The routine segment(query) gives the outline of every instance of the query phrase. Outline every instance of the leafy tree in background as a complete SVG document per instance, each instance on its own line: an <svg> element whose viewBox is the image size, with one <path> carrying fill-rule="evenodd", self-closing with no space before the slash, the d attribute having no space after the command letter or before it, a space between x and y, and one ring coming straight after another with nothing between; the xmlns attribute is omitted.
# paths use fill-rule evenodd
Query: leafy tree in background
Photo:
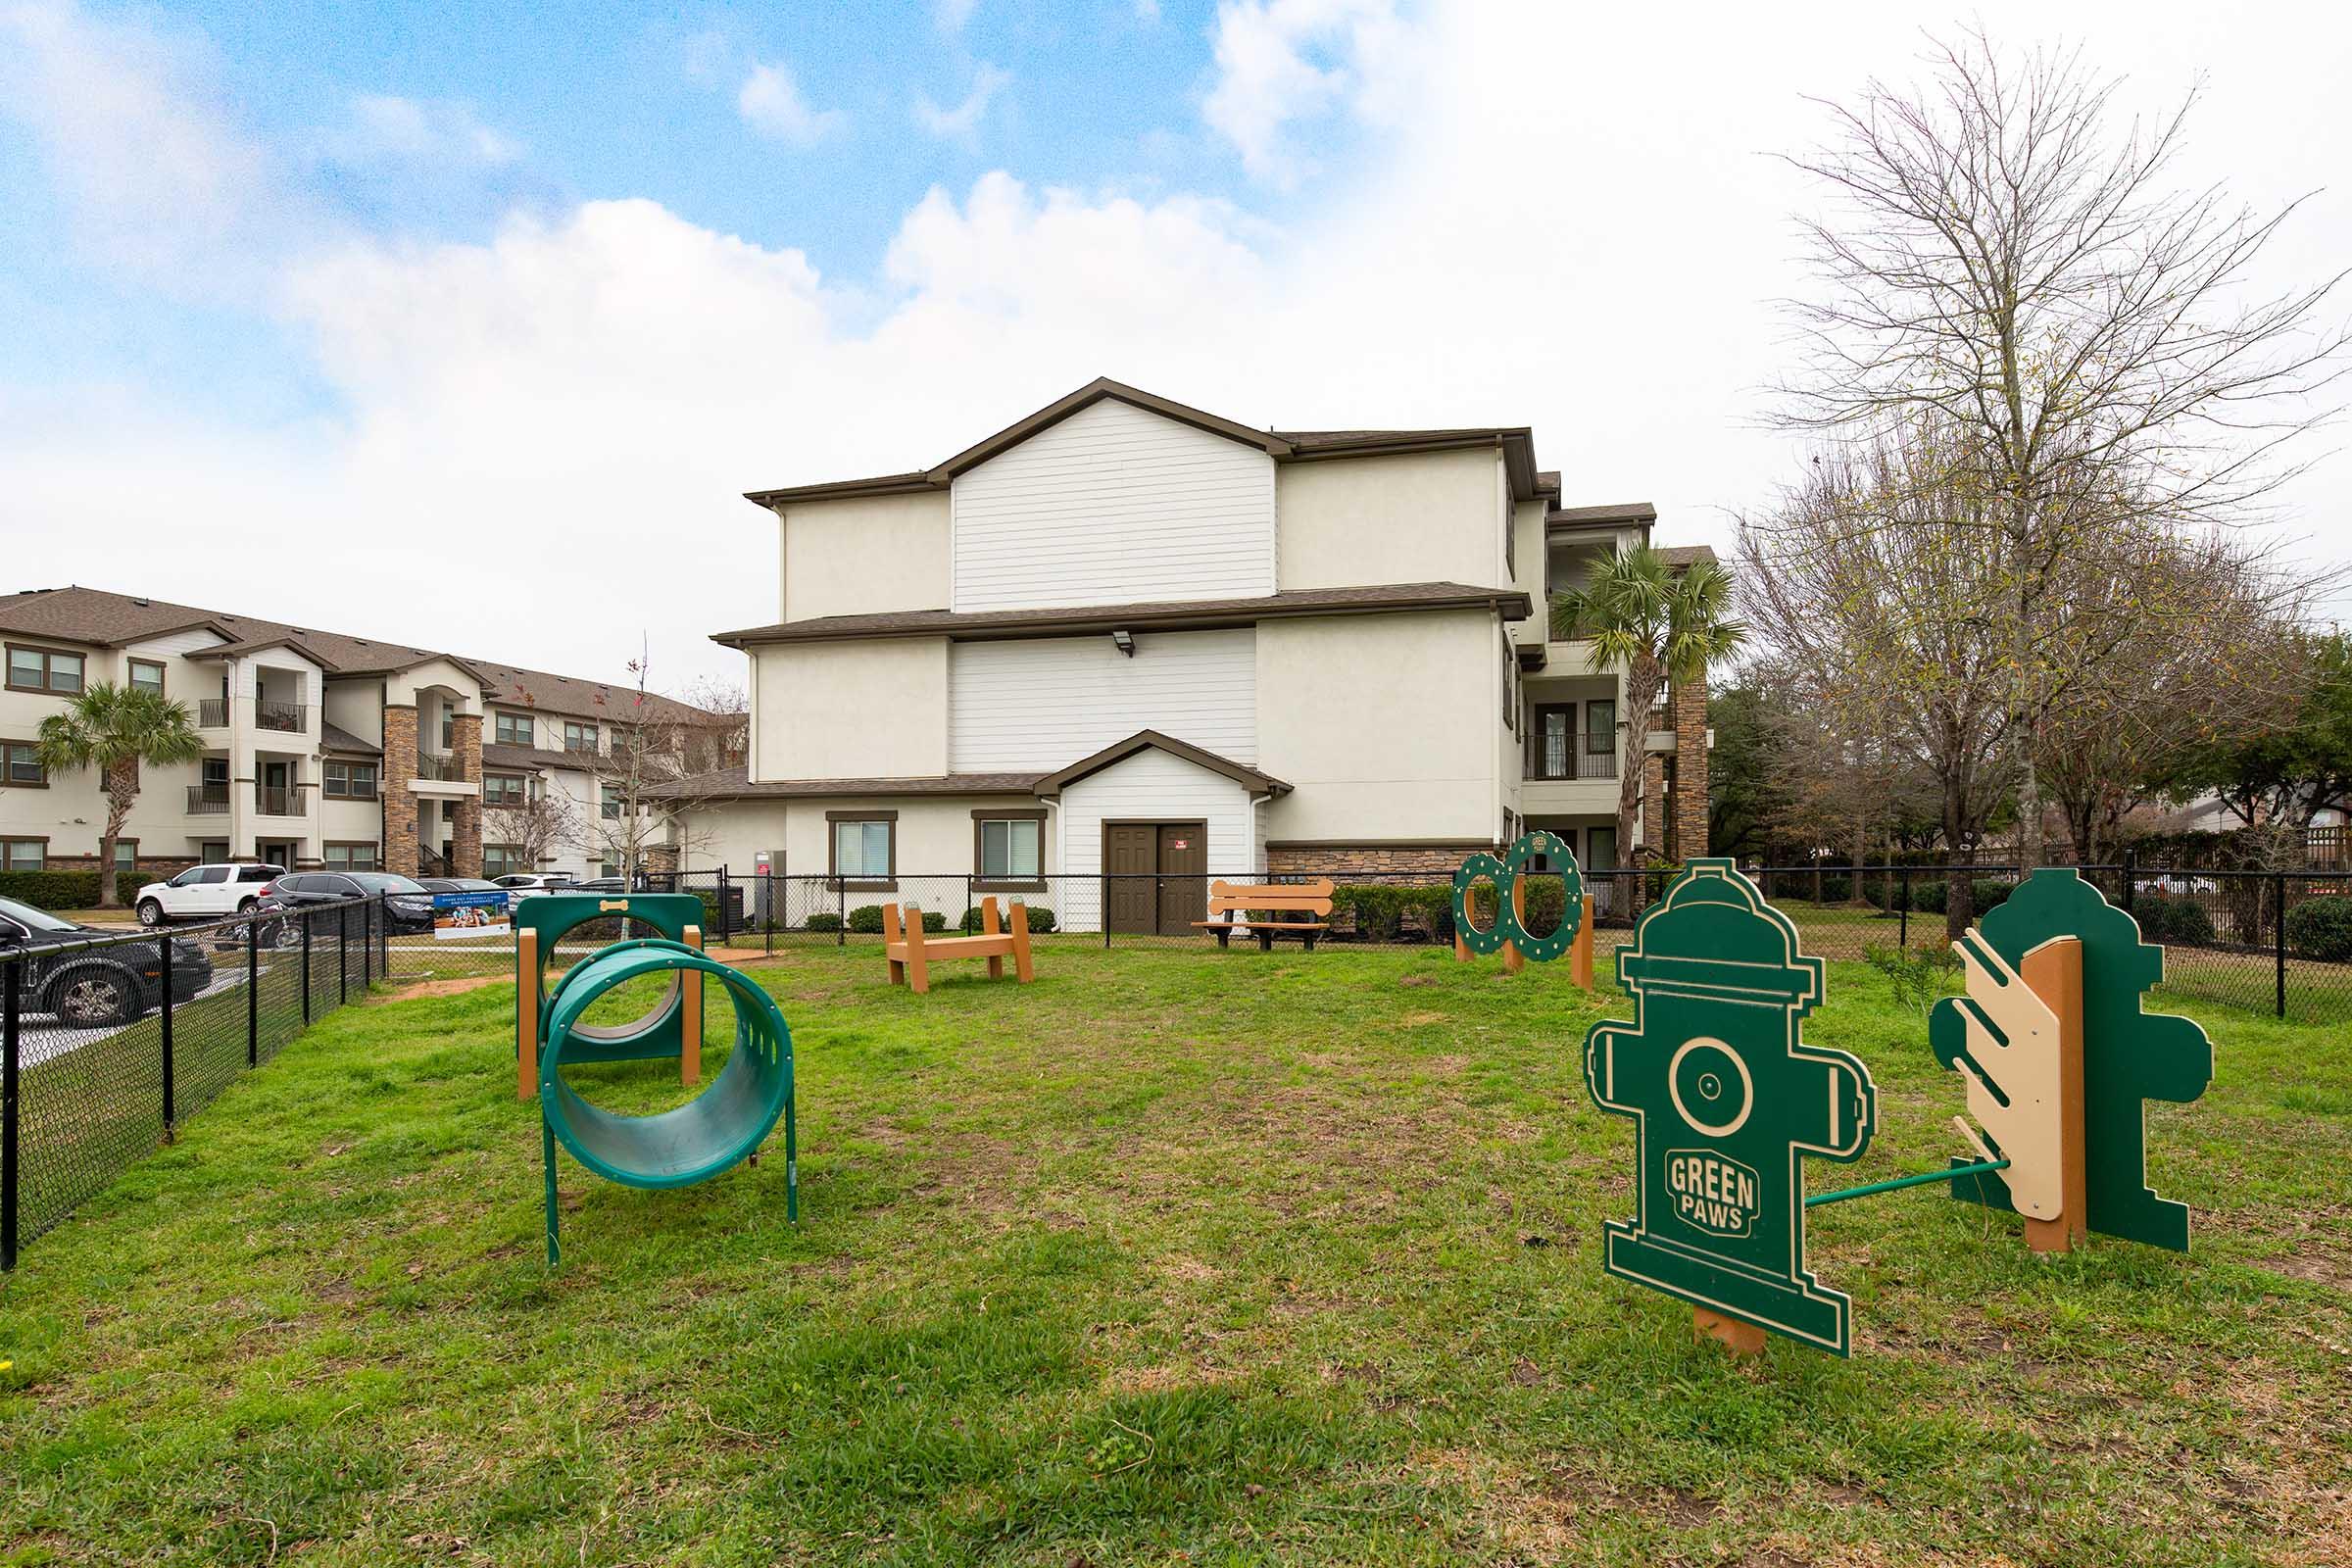
<svg viewBox="0 0 2352 1568"><path fill-rule="evenodd" d="M1598 675L1620 666L1625 670L1617 842L1635 851L1626 863L1639 865L1643 851L1655 857L1660 846L1635 840L1634 824L1641 797L1643 746L1665 682L1701 680L1710 665L1742 647L1746 629L1730 615L1732 585L1729 573L1713 561L1697 561L1678 569L1656 549L1642 546L1614 552L1593 563L1585 585L1554 594L1550 606L1550 632L1558 640L1589 640L1592 670ZM1649 823L1646 831L1661 838L1663 824Z"/></svg>
<svg viewBox="0 0 2352 1568"><path fill-rule="evenodd" d="M140 791L140 765L173 765L199 760L205 749L185 705L154 693L99 681L72 700L65 711L43 717L36 733L35 752L44 769L57 773L96 769L109 811L99 844L99 906L119 907L116 848Z"/></svg>
<svg viewBox="0 0 2352 1568"><path fill-rule="evenodd" d="M2330 808L2352 813L2352 634L2338 630L2300 639L2306 677L2299 694L2284 705L2280 722L2270 728L2229 733L2183 751L2154 781L2176 798L2217 797L2248 827L2277 822L2300 832L2317 811Z"/></svg>
<svg viewBox="0 0 2352 1568"><path fill-rule="evenodd" d="M1787 799L1779 780L1782 765L1778 736L1772 722L1777 710L1769 687L1753 669L1743 670L1737 682L1711 690L1707 721L1716 742L1709 758L1709 851L1747 861L1769 861L1773 856L1769 828Z"/></svg>

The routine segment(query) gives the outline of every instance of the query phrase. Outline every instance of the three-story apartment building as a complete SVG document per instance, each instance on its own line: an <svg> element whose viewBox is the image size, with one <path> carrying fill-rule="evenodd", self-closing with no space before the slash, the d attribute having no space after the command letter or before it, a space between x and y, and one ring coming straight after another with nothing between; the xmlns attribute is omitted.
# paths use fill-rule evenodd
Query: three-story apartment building
<svg viewBox="0 0 2352 1568"><path fill-rule="evenodd" d="M186 704L207 748L200 762L147 770L117 859L123 869L160 875L198 860L255 859L283 865L474 875L514 870L601 871L594 833L577 833L523 849L500 836L512 803L556 796L574 824L601 810L599 760L612 754L616 724L633 721L704 728L728 722L685 705L595 682L392 643L77 586L0 597L7 678L0 692L0 869L92 867L106 811L95 774L50 777L31 751L40 720L100 680L146 688Z"/></svg>
<svg viewBox="0 0 2352 1568"><path fill-rule="evenodd" d="M703 784L709 861L826 878L879 894L905 873L963 873L987 888L1023 889L1059 874L1058 913L1066 927L1161 928L1187 918L1204 878L1304 870L1450 872L1463 854L1545 825L1594 864L1613 864L1619 768L1645 771L1642 836L1665 853L1704 852L1704 683L1672 693L1665 726L1633 736L1620 718L1620 673L1592 671L1585 645L1549 639L1544 605L1601 550L1647 539L1656 514L1646 506L1561 509L1559 476L1538 469L1528 429L1264 431L1101 379L927 470L751 493L780 527L780 619L716 637L749 656L751 714L747 766ZM1160 875L1193 892L1155 907L1148 883L1101 873Z"/></svg>

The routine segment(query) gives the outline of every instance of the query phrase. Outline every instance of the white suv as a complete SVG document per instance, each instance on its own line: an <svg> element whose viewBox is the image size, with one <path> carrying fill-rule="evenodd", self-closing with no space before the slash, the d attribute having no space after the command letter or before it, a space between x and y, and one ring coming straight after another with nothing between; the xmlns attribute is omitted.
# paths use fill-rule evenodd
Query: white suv
<svg viewBox="0 0 2352 1568"><path fill-rule="evenodd" d="M269 891L269 883L285 873L282 865L253 863L224 863L194 865L167 882L149 884L141 888L134 905L140 924L152 928L172 920L225 916L243 911Z"/></svg>
<svg viewBox="0 0 2352 1568"><path fill-rule="evenodd" d="M491 879L508 892L511 911L525 897L570 890L576 879L568 873L516 873Z"/></svg>

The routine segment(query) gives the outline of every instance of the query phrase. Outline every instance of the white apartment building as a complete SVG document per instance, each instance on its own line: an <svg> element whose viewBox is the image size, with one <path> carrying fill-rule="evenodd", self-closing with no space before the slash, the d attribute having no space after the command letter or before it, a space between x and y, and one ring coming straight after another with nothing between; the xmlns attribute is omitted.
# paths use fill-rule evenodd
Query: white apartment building
<svg viewBox="0 0 2352 1568"><path fill-rule="evenodd" d="M1464 853L1549 826L1594 864L1614 864L1618 769L1640 766L1649 778L1641 832L1686 854L1704 852L1704 684L1671 694L1669 725L1636 737L1619 721L1619 673L1591 671L1585 645L1549 639L1543 608L1595 551L1649 539L1648 506L1561 509L1559 476L1538 469L1527 428L1307 432L1257 429L1101 379L927 470L751 493L780 529L779 620L716 637L748 655L751 717L747 764L702 784L704 844L689 863L829 877L849 891L886 893L902 874L965 874L985 889L1032 890L1055 875L1057 913L1067 928L1176 929L1198 914L1207 879L1305 870L1449 873ZM1167 878L1156 906L1148 881L1100 880L1104 872Z"/></svg>
<svg viewBox="0 0 2352 1568"><path fill-rule="evenodd" d="M30 749L41 719L102 680L151 689L186 704L207 749L200 762L147 770L117 860L141 874L165 874L199 860L255 859L292 867L383 868L411 874L605 870L597 832L579 830L526 852L501 829L522 818L514 804L553 796L575 826L609 811L600 780L621 724L656 723L702 731L728 722L679 703L598 682L76 585L0 597L7 678L0 690L0 869L91 868L107 812L95 774L48 777Z"/></svg>

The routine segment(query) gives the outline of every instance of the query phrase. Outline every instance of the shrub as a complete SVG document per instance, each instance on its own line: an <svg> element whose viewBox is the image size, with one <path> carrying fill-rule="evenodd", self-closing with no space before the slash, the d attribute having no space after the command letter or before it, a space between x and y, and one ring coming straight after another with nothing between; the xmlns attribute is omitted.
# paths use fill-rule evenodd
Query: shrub
<svg viewBox="0 0 2352 1568"><path fill-rule="evenodd" d="M1029 929L1033 935L1051 932L1054 929L1054 916L1051 908L1033 905L1027 906ZM964 934L979 934L983 929L981 911L976 905L965 910L960 928ZM1001 906L1001 921L1004 929L1009 930L1009 908ZM926 928L930 929L927 915Z"/></svg>
<svg viewBox="0 0 2352 1568"><path fill-rule="evenodd" d="M843 923L840 914L830 911L820 911L808 915L802 929L811 932L836 933L841 930Z"/></svg>
<svg viewBox="0 0 2352 1568"><path fill-rule="evenodd" d="M2134 901L2133 911L2144 940L2167 945L2213 946L2217 941L2216 929L2209 913L2196 899L2157 894L2142 894Z"/></svg>
<svg viewBox="0 0 2352 1568"><path fill-rule="evenodd" d="M47 870L0 872L0 895L49 911L96 907L99 898L99 872L93 871ZM142 879L126 872L118 878L118 895L127 898L134 895Z"/></svg>
<svg viewBox="0 0 2352 1568"><path fill-rule="evenodd" d="M2306 901L2290 909L2286 918L2286 935L2291 948L2300 956L2323 961L2339 962L2352 961L2352 896L2334 895Z"/></svg>
<svg viewBox="0 0 2352 1568"><path fill-rule="evenodd" d="M1944 875L1914 872L1910 882L1910 909L1916 913L1941 914L1945 912L1949 883ZM2014 883L1997 879L1978 878L1973 881L1974 913L1979 917L2005 901L2014 890ZM1875 878L1868 884L1867 893L1871 902L1881 907L1892 909L1901 907L1902 886L1899 877L1893 886L1884 890Z"/></svg>
<svg viewBox="0 0 2352 1568"><path fill-rule="evenodd" d="M1958 956L1945 946L1914 950L1864 944L1864 960L1888 978L1897 1004L1923 1016L1939 998L1961 990L1961 965Z"/></svg>
<svg viewBox="0 0 2352 1568"><path fill-rule="evenodd" d="M1056 917L1052 907L1033 905L1028 905L1027 909L1028 924L1032 935L1053 933L1056 928Z"/></svg>
<svg viewBox="0 0 2352 1568"><path fill-rule="evenodd" d="M944 912L936 911L923 911L921 915L922 928L927 933L944 933L946 926Z"/></svg>
<svg viewBox="0 0 2352 1568"><path fill-rule="evenodd" d="M1341 885L1334 888L1332 920L1336 925L1351 918L1356 938L1363 941L1432 940L1452 941L1451 885L1369 883Z"/></svg>
<svg viewBox="0 0 2352 1568"><path fill-rule="evenodd" d="M880 934L883 929L883 915L881 905L864 905L852 909L848 916L848 928L852 933L866 934Z"/></svg>

